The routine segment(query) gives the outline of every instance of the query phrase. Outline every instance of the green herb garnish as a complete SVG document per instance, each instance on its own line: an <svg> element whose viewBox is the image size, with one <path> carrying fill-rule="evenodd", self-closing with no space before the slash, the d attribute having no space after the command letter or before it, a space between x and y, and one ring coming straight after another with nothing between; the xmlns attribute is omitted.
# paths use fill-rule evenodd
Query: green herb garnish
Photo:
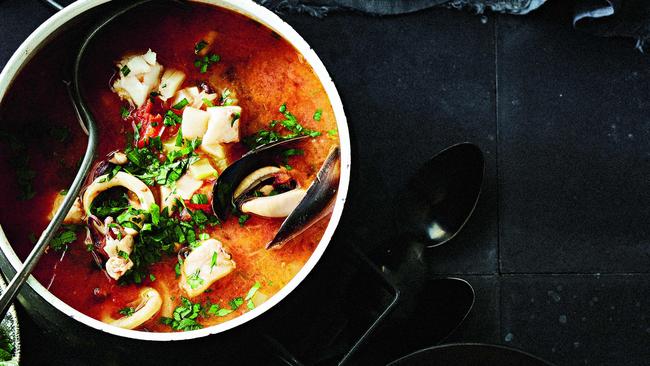
<svg viewBox="0 0 650 366"><path fill-rule="evenodd" d="M232 98L231 97L233 93L230 89L227 88L222 91L221 99L220 99L222 107L223 106L229 106L234 104L234 99Z"/></svg>
<svg viewBox="0 0 650 366"><path fill-rule="evenodd" d="M247 306L250 310L254 309L255 305L252 300L252 298L262 285L258 282L256 282L251 288L248 292L244 300L247 302Z"/></svg>
<svg viewBox="0 0 650 366"><path fill-rule="evenodd" d="M135 312L135 309L132 307L124 307L118 311L118 313L124 316L128 317L132 316Z"/></svg>
<svg viewBox="0 0 650 366"><path fill-rule="evenodd" d="M182 304L180 306L176 307L171 318L165 317L160 318L160 323L170 326L173 330L184 331L196 330L204 327L195 320L200 314L202 310L202 307L200 303L193 304L191 301L184 297L181 297Z"/></svg>
<svg viewBox="0 0 650 366"><path fill-rule="evenodd" d="M67 249L67 245L75 241L76 241L77 237L76 233L77 227L73 225L63 225L59 232L57 236L56 236L50 241L49 246L54 250L59 251Z"/></svg>
<svg viewBox="0 0 650 366"><path fill-rule="evenodd" d="M213 103L209 100L206 98L202 98L203 103L208 107L214 107Z"/></svg>
<svg viewBox="0 0 650 366"><path fill-rule="evenodd" d="M208 42L204 41L206 40L201 40L195 45L194 49L194 53L197 54L204 48L208 45Z"/></svg>
<svg viewBox="0 0 650 366"><path fill-rule="evenodd" d="M168 110L165 114L164 116L163 123L165 126L174 126L181 123L182 121L182 117L178 115L171 110Z"/></svg>
<svg viewBox="0 0 650 366"><path fill-rule="evenodd" d="M185 98L182 99L182 100L172 106L173 109L179 110L183 108L189 104L189 101Z"/></svg>
<svg viewBox="0 0 650 366"><path fill-rule="evenodd" d="M286 104L282 104L279 108L278 111L284 115L285 119L283 120L274 120L269 123L269 128L260 130L256 133L250 136L244 137L243 142L251 149L255 149L263 145L275 142L289 139L300 136L305 136L316 137L321 135L321 132L305 128L300 124L295 116L287 109ZM282 135L275 127L282 126L291 133Z"/></svg>
<svg viewBox="0 0 650 366"><path fill-rule="evenodd" d="M322 109L317 109L314 114L313 116L313 120L318 121L320 121L322 117Z"/></svg>
<svg viewBox="0 0 650 366"><path fill-rule="evenodd" d="M207 195L203 194L194 194L191 198L191 202L194 204L207 204L208 202L208 200Z"/></svg>
<svg viewBox="0 0 650 366"><path fill-rule="evenodd" d="M218 257L218 253L215 251L212 256L210 265L211 271L212 269L212 268L216 266Z"/></svg>
<svg viewBox="0 0 650 366"><path fill-rule="evenodd" d="M251 215L244 214L239 216L238 221L239 225L243 227L248 220L249 220L250 216Z"/></svg>
<svg viewBox="0 0 650 366"><path fill-rule="evenodd" d="M203 285L204 281L200 276L200 271L198 268L196 271L189 276L188 277L187 282L193 290L200 286Z"/></svg>
<svg viewBox="0 0 650 366"><path fill-rule="evenodd" d="M194 65L196 67L199 69L200 73L206 73L210 65L219 62L221 58L219 55L215 54L211 54L195 60Z"/></svg>

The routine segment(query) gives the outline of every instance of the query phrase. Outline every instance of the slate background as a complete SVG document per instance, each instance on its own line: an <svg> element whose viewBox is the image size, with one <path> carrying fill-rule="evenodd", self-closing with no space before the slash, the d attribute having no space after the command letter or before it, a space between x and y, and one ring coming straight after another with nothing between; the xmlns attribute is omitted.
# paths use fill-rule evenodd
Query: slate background
<svg viewBox="0 0 650 366"><path fill-rule="evenodd" d="M650 57L634 50L634 40L600 38L575 31L570 26L571 1L554 0L529 16L477 15L446 9L431 9L407 15L381 18L351 13L333 13L322 19L293 14L281 14L315 49L335 81L346 108L353 144L353 178L347 207L337 235L358 238L360 247L371 251L396 229L389 218L401 211L394 199L422 162L448 145L462 141L475 141L484 151L487 161L484 191L475 213L464 231L452 242L427 254L430 275L451 274L468 280L477 290L476 304L467 321L451 336L450 341L481 341L518 347L560 365L650 365L650 232L647 221L650 211L650 196L647 191L650 168L650 97ZM0 0L0 66L4 64L29 33L52 14L49 9L36 0ZM54 350L47 350L38 328L21 312L25 364L45 364Z"/></svg>

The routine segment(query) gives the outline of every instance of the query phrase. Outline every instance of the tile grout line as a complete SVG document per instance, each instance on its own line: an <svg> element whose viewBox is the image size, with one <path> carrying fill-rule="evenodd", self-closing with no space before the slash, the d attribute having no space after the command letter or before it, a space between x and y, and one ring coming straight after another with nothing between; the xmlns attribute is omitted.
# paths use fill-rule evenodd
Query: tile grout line
<svg viewBox="0 0 650 366"><path fill-rule="evenodd" d="M501 245L500 206L500 195L499 172L499 108L499 93L498 86L499 88L498 77L499 73L498 62L498 22L499 16L497 15L494 19L493 27L494 45L494 93L495 97L494 104L495 132L495 158L496 180L496 193L497 235L497 274L500 275L502 271L501 266L501 250L500 243Z"/></svg>
<svg viewBox="0 0 650 366"><path fill-rule="evenodd" d="M495 132L495 158L496 180L496 200L497 222L497 270L496 294L498 301L498 305L495 310L498 321L498 327L497 332L498 338L496 343L500 343L503 338L502 329L503 320L502 317L502 304L501 273L501 251L500 244L501 240L500 209L500 196L499 173L499 112L498 108L499 104L498 75L499 70L498 65L498 25L499 15L495 15L493 26L494 54L494 93L495 97L494 104Z"/></svg>

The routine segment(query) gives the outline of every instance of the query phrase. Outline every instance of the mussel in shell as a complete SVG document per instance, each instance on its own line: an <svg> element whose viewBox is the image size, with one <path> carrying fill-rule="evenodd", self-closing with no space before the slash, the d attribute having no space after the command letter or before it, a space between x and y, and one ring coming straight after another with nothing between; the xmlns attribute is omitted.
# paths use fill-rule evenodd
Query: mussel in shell
<svg viewBox="0 0 650 366"><path fill-rule="evenodd" d="M232 211L272 218L285 218L276 236L266 245L267 249L278 247L299 234L331 211L332 204L338 188L340 151L338 147L332 148L312 183L307 187L302 187L281 168L276 165L279 156L289 145L305 138L298 137L266 145L250 152L224 170L213 186L213 211L220 220L225 220Z"/></svg>

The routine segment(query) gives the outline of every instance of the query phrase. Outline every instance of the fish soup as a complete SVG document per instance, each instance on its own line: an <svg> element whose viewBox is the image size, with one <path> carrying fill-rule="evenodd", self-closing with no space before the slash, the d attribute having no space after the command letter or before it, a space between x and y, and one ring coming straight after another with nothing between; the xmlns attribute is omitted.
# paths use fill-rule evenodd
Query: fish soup
<svg viewBox="0 0 650 366"><path fill-rule="evenodd" d="M331 149L339 144L333 110L321 83L301 54L275 33L256 22L228 10L195 3L184 10L171 12L168 8L135 9L103 30L93 41L82 66L83 93L99 125L99 154L86 186L33 274L47 289L72 307L98 320L123 328L157 332L189 331L227 321L255 308L278 292L301 269L320 240L329 219L329 213L285 244L267 249L283 221L302 200ZM86 138L76 118L62 81L67 73L61 62L75 52L79 39L58 39L44 48L20 73L0 106L0 168L5 172L0 179L5 195L1 196L0 224L18 255L24 259L62 201L85 148ZM301 136L276 154L273 164L262 164L235 185L228 217L217 217L213 211L213 186L223 171L244 155L267 144Z"/></svg>

